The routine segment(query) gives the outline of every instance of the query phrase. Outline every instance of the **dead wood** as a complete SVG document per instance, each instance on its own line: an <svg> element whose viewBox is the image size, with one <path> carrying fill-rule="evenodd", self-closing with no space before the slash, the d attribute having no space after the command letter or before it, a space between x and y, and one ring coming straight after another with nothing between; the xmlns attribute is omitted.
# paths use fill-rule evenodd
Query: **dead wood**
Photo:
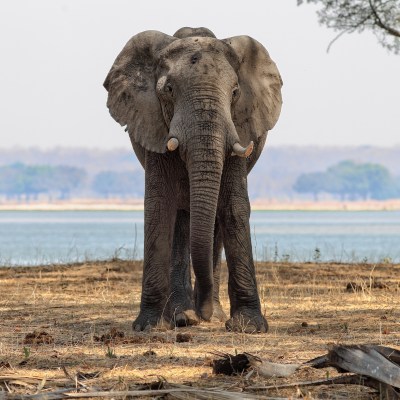
<svg viewBox="0 0 400 400"><path fill-rule="evenodd" d="M285 364L275 363L264 360L262 360L258 357L252 355L248 353L244 353L247 357L249 361L250 366L261 376L266 378L277 377L288 377L294 374L297 370L303 366L302 364Z"/></svg>
<svg viewBox="0 0 400 400"><path fill-rule="evenodd" d="M305 363L315 368L335 367L340 372L351 372L370 377L384 383L400 389L400 365L395 362L399 359L400 352L394 349L388 347L371 345L355 345L353 346L335 346L329 351L327 355L311 360Z"/></svg>
<svg viewBox="0 0 400 400"><path fill-rule="evenodd" d="M214 374L219 374L228 375L241 374L247 371L250 366L249 360L246 354L241 354L233 355L226 353L216 352L211 353L216 355L220 358L213 360L212 365ZM256 358L261 361L258 357Z"/></svg>
<svg viewBox="0 0 400 400"><path fill-rule="evenodd" d="M254 385L246 387L246 390L262 390L283 389L295 387L306 387L326 385L357 385L366 386L376 390L381 394L382 400L396 400L400 399L400 395L392 386L381 383L374 379L356 374L352 374L350 375L344 375L326 379L311 381L304 381L285 384L277 384L264 386L260 385Z"/></svg>
<svg viewBox="0 0 400 400"><path fill-rule="evenodd" d="M266 387L250 387L246 389L262 389L283 388L301 386L314 386L326 384L352 384L370 387L378 391L383 399L392 400L400 399L400 376L400 354L398 350L383 346L369 345L353 345L349 346L335 346L325 355L313 359L301 364L282 364L270 362L248 353L233 355L222 353L213 353L221 357L213 362L213 372L229 375L246 372L250 369L255 370L260 376L268 378L275 377L289 377L301 368L306 367L320 368L333 367L343 373L350 372L354 374L331 379L321 380L313 382L302 382L286 385Z"/></svg>
<svg viewBox="0 0 400 400"><path fill-rule="evenodd" d="M196 389L189 387L174 388L157 390L139 390L117 391L79 392L70 392L61 391L51 392L32 395L17 395L5 393L0 397L0 400L17 400L21 399L28 400L58 400L76 398L116 398L120 397L124 398L129 397L156 397L165 395L169 395L173 398L190 400L193 399L230 400L251 399L278 400L278 398L274 397L261 396L257 394L246 393L242 392L233 392L217 389ZM279 397L279 400L284 400L287 398Z"/></svg>

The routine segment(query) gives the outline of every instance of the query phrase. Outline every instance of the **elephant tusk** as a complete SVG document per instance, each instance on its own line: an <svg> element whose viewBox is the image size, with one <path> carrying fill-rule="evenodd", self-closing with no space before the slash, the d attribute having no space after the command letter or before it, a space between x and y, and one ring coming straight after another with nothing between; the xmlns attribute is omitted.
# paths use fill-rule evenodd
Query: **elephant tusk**
<svg viewBox="0 0 400 400"><path fill-rule="evenodd" d="M179 145L179 143L178 139L174 138L170 138L167 144L167 148L169 151L173 151L177 149Z"/></svg>
<svg viewBox="0 0 400 400"><path fill-rule="evenodd" d="M242 147L238 142L233 145L233 149L232 156L236 155L242 157L249 157L251 154L254 148L254 143L252 140L246 148Z"/></svg>

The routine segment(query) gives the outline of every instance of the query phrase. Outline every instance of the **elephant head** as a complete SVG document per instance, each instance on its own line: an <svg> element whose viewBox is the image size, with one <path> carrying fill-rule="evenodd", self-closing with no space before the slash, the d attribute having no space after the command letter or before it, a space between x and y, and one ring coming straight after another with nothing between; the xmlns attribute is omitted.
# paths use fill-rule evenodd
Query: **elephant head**
<svg viewBox="0 0 400 400"><path fill-rule="evenodd" d="M222 40L216 39L212 32L204 28L181 28L173 37L157 31L145 31L131 38L116 59L104 83L108 93L107 105L113 118L127 129L132 141L150 152L163 153L174 151L179 153L187 168L190 185L191 254L193 266L199 286L198 310L204 319L212 317L208 299L212 288L212 239L224 160L232 156L249 157L255 142L274 126L280 114L282 81L276 66L263 46L255 40L247 36L238 36Z"/></svg>

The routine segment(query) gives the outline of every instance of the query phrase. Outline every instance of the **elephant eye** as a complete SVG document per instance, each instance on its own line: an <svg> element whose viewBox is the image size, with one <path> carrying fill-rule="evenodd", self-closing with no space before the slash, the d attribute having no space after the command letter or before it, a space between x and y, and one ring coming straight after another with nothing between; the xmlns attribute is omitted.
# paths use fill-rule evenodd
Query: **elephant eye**
<svg viewBox="0 0 400 400"><path fill-rule="evenodd" d="M237 86L233 89L232 94L232 99L233 103L235 101L239 98L240 94L240 90L238 86Z"/></svg>
<svg viewBox="0 0 400 400"><path fill-rule="evenodd" d="M168 93L172 93L173 89L172 91L172 87L170 83L167 83L164 88L164 91Z"/></svg>

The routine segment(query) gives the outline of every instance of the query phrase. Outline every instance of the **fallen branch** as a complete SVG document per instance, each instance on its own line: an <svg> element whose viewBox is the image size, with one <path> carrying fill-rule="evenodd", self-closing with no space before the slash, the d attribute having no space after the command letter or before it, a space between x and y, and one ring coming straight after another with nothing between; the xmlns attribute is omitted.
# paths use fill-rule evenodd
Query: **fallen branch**
<svg viewBox="0 0 400 400"><path fill-rule="evenodd" d="M370 387L378 391L384 399L393 400L400 399L400 355L400 351L385 346L367 345L355 345L351 346L333 346L327 354L313 359L301 364L283 364L273 363L248 353L239 354L234 356L222 353L215 353L221 358L213 362L213 371L230 375L234 373L241 374L249 371L255 371L261 376L266 378L277 377L289 377L301 368L309 367L318 368L334 367L340 372L350 372L354 374L346 376L312 382L300 382L286 385L260 386L251 386L246 389L265 389L320 385L325 384L354 384Z"/></svg>
<svg viewBox="0 0 400 400"><path fill-rule="evenodd" d="M58 392L50 392L34 395L20 395L6 394L0 397L1 400L18 400L23 398L25 400L35 399L48 400L58 400L76 398L89 398L142 397L155 397L165 395L167 394L179 399L194 399L227 400L253 399L276 400L285 400L285 398L268 397L255 394L240 392L231 392L223 390L205 389L195 389L188 387L186 388L176 388L156 390L144 390L122 391L106 391L79 393L56 391Z"/></svg>
<svg viewBox="0 0 400 400"><path fill-rule="evenodd" d="M288 377L292 375L299 369L305 365L301 364L287 364L273 363L268 361L262 360L258 357L252 355L248 353L244 353L247 357L249 361L250 366L261 376L266 378L277 377Z"/></svg>
<svg viewBox="0 0 400 400"><path fill-rule="evenodd" d="M355 373L375 379L380 382L390 385L396 388L400 388L400 364L396 363L400 360L400 352L394 349L382 346L366 345L358 345L356 346L335 346L329 351L327 355L308 361L306 364L314 368L334 367L340 372L346 371Z"/></svg>

